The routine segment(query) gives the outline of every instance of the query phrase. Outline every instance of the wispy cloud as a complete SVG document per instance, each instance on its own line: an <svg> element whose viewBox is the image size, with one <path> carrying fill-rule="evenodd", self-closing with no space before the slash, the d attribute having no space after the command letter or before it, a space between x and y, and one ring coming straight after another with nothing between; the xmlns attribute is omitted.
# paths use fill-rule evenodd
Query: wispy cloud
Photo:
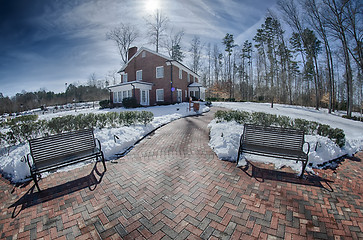
<svg viewBox="0 0 363 240"><path fill-rule="evenodd" d="M75 81L86 82L89 75L94 72L100 77L105 76L108 71L119 68L121 63L114 44L105 37L106 32L121 22L133 24L139 28L141 37L136 45L154 48L148 44L146 33L147 33L145 20L150 13L146 11L145 6L147 0L95 0L75 1L71 0L55 1L41 0L32 2L31 6L27 0L19 0L15 2L9 1L2 1L0 7L0 71L0 77L1 91L6 95L12 95L23 90L33 91L44 87L54 91L64 91L64 83ZM252 35L264 17L266 9L274 5L275 1L265 0L260 1L250 0L202 0L198 1L190 0L177 1L171 0L159 0L160 7L170 20L169 25L176 30L184 28L185 34L183 44L184 50L188 50L190 41L194 35L200 36L203 42L207 42L221 44L222 39L227 32L235 35L236 43L241 44L247 37Z"/></svg>

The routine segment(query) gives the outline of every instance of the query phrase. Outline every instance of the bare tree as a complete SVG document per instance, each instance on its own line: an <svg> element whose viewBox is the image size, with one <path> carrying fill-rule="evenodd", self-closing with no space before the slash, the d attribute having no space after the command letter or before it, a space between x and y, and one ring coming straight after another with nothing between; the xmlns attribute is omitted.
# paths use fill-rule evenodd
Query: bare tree
<svg viewBox="0 0 363 240"><path fill-rule="evenodd" d="M174 30L175 29L171 29L169 34L168 35L168 39L164 42L164 46L167 50L169 54L170 57L174 60L180 61L181 62L185 56L184 55L181 50L181 42L184 35L184 30L181 30L175 33Z"/></svg>
<svg viewBox="0 0 363 240"><path fill-rule="evenodd" d="M354 43L352 45L353 50L349 48L349 51L356 62L360 69L360 73L362 73L363 71L363 4L361 1L357 0L351 0L348 4L346 10L347 26L347 30L348 34L352 39Z"/></svg>
<svg viewBox="0 0 363 240"><path fill-rule="evenodd" d="M333 106L334 79L334 75L333 62L331 61L332 57L332 55L328 39L326 23L325 25L323 18L322 9L320 8L316 0L305 0L305 2L304 6L307 11L308 17L309 15L310 24L315 30L323 40L325 49L326 56L327 66L329 81L328 87L329 97L329 101L328 105L329 113L331 113Z"/></svg>
<svg viewBox="0 0 363 240"><path fill-rule="evenodd" d="M344 58L345 66L345 74L347 90L347 114L350 118L352 113L353 107L353 79L349 49L349 45L347 35L347 31L346 31L348 23L346 13L349 1L333 0L322 0L327 8L327 10L324 15L324 18L327 23L327 26L330 30L331 35L337 39L341 41Z"/></svg>
<svg viewBox="0 0 363 240"><path fill-rule="evenodd" d="M148 30L148 35L151 39L151 43L155 45L156 49L156 52L159 52L159 46L163 37L164 37L163 33L164 33L167 27L168 21L169 21L167 17L163 15L161 11L157 10L155 14L150 16L150 20L146 19L146 22L149 29Z"/></svg>
<svg viewBox="0 0 363 240"><path fill-rule="evenodd" d="M95 73L93 73L89 75L87 84L89 85L87 86L97 86L97 78Z"/></svg>
<svg viewBox="0 0 363 240"><path fill-rule="evenodd" d="M139 35L138 31L135 26L128 24L121 23L120 25L112 29L107 33L106 34L106 38L115 42L118 48L123 63L126 63L128 60L128 50L136 39L137 39Z"/></svg>
<svg viewBox="0 0 363 240"><path fill-rule="evenodd" d="M194 72L198 74L199 69L200 71L201 63L201 55L203 47L203 45L200 40L200 37L196 36L194 36L192 40L190 51L190 52L192 55L192 62L191 67Z"/></svg>

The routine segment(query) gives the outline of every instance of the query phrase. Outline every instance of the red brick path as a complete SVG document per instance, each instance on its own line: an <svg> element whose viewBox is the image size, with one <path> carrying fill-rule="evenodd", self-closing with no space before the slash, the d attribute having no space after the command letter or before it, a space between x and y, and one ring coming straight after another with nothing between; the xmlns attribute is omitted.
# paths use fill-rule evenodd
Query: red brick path
<svg viewBox="0 0 363 240"><path fill-rule="evenodd" d="M303 180L299 180L292 174L285 170L277 172L266 166L255 165L246 171L236 168L234 163L220 161L208 146L209 132L207 125L213 116L213 111L204 116L184 118L173 122L163 127L137 145L131 152L116 163L107 162L107 171L103 173L102 164L97 165L98 172L93 169L94 165L90 164L76 170L52 174L40 181L40 187L44 189L40 194L34 189L33 182L25 186L14 187L0 177L0 235L1 239L138 239L363 239L363 183L361 175L363 168L363 154L359 153L355 158L345 160L336 170L317 170L319 177L309 176Z"/></svg>

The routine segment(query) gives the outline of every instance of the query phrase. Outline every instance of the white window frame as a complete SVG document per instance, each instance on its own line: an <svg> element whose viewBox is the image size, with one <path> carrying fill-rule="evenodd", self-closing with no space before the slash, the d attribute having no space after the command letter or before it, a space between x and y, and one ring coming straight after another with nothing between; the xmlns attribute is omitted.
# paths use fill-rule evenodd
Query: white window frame
<svg viewBox="0 0 363 240"><path fill-rule="evenodd" d="M128 98L127 97L127 92L128 91L124 90L122 95L122 99Z"/></svg>
<svg viewBox="0 0 363 240"><path fill-rule="evenodd" d="M142 81L142 70L137 70L136 73L136 81Z"/></svg>
<svg viewBox="0 0 363 240"><path fill-rule="evenodd" d="M164 89L156 89L156 102L163 102L164 100ZM162 91L162 99L159 99L159 95L158 92L159 92Z"/></svg>
<svg viewBox="0 0 363 240"><path fill-rule="evenodd" d="M120 91L118 92L117 93L117 103L122 103L122 92Z"/></svg>
<svg viewBox="0 0 363 240"><path fill-rule="evenodd" d="M163 66L159 66L157 67L156 68L156 78L163 78L164 76L164 67Z"/></svg>
<svg viewBox="0 0 363 240"><path fill-rule="evenodd" d="M128 90L128 97L132 97L132 90Z"/></svg>
<svg viewBox="0 0 363 240"><path fill-rule="evenodd" d="M182 91L181 89L177 89L177 101L179 102L183 102ZM179 93L180 95L180 100L179 97Z"/></svg>
<svg viewBox="0 0 363 240"><path fill-rule="evenodd" d="M125 73L123 74L122 75L122 83L126 83L128 80L128 75L129 74Z"/></svg>
<svg viewBox="0 0 363 240"><path fill-rule="evenodd" d="M146 56L146 51L143 51L142 54L142 58L145 58Z"/></svg>
<svg viewBox="0 0 363 240"><path fill-rule="evenodd" d="M179 79L182 79L182 74L183 70L181 69L179 69Z"/></svg>
<svg viewBox="0 0 363 240"><path fill-rule="evenodd" d="M190 74L188 72L187 79L189 83L190 81Z"/></svg>

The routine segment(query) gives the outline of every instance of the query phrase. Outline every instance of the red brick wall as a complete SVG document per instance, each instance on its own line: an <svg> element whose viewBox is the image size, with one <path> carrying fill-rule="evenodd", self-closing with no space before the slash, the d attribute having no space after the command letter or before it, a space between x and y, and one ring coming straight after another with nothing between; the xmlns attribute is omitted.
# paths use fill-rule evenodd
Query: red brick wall
<svg viewBox="0 0 363 240"><path fill-rule="evenodd" d="M142 70L142 81L147 82L153 83L152 89L150 92L150 105L156 105L156 89L164 89L164 103L171 103L171 85L170 81L171 77L171 66L166 64L166 59L163 58L150 52L146 51L146 56L143 58L141 53L132 60L125 69L125 71L128 75L128 81L130 82L136 80L136 71ZM183 79L179 79L179 69L177 66L173 66L173 74L172 78L173 82L173 87L176 89L173 93L173 102L177 102L177 89L182 89L182 101L186 101L185 91L190 83L187 80L187 72L183 71ZM164 78L156 78L156 67L160 66L164 66ZM138 102L140 101L140 97L139 92L136 97ZM193 82L193 78L191 76L191 82Z"/></svg>

